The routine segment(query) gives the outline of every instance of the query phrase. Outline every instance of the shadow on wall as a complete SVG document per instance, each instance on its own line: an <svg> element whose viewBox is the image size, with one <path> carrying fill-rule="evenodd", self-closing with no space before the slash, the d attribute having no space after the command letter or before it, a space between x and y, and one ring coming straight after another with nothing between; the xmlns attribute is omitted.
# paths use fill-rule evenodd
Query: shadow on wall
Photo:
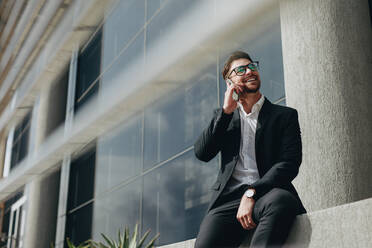
<svg viewBox="0 0 372 248"><path fill-rule="evenodd" d="M288 238L283 248L294 248L292 247L301 248L308 248L310 243L312 231L311 223L307 214L302 214L304 215L297 216L297 217L292 227ZM248 248L251 242L252 237L254 233L255 232L251 232L240 247L241 248Z"/></svg>

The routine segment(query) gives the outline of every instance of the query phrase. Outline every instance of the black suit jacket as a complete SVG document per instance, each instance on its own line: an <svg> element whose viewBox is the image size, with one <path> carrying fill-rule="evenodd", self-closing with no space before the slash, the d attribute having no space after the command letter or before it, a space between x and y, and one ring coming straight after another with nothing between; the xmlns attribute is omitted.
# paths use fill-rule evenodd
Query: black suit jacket
<svg viewBox="0 0 372 248"><path fill-rule="evenodd" d="M258 119L255 140L256 161L260 179L251 185L247 185L247 187L253 187L256 191L256 200L272 189L276 187L284 189L294 194L301 204L300 214L306 212L291 181L297 176L302 159L302 151L301 136L297 111L291 108L273 104L266 98L259 114ZM229 115L225 114L221 108L214 111L214 116L208 126L203 132L194 145L194 149L196 157L201 160L207 162L214 158L220 151L222 160L218 175L217 180L213 187L214 192L209 207L210 210L225 187L231 176L237 163L239 153L241 133L239 112L236 109L233 114Z"/></svg>

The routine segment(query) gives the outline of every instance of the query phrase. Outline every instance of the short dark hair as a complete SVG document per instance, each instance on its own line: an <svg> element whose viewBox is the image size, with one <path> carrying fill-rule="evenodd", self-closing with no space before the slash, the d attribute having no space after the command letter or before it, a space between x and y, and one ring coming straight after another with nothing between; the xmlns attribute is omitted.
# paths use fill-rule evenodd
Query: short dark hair
<svg viewBox="0 0 372 248"><path fill-rule="evenodd" d="M249 60L252 61L252 60L249 54L245 52L241 51L236 51L232 53L225 63L222 71L222 75L224 80L226 80L227 74L228 73L232 62L238 59L244 58Z"/></svg>

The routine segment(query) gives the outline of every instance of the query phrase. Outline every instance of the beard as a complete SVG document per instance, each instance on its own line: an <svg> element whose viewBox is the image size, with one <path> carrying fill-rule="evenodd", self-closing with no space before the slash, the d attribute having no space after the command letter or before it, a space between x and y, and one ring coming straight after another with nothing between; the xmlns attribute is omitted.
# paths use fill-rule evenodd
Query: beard
<svg viewBox="0 0 372 248"><path fill-rule="evenodd" d="M249 88L246 84L243 90L243 95L248 94L250 94L258 92L260 88L261 83L260 82L259 80L258 83L256 87L257 88Z"/></svg>
<svg viewBox="0 0 372 248"><path fill-rule="evenodd" d="M244 94L255 93L259 90L259 87L255 88L257 89L253 89L245 88L244 90Z"/></svg>

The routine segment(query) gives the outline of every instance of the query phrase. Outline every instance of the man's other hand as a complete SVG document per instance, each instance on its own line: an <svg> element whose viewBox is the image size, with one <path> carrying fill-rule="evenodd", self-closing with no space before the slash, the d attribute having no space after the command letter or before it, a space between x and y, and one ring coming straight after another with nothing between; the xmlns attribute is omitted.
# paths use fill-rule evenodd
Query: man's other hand
<svg viewBox="0 0 372 248"><path fill-rule="evenodd" d="M237 214L236 218L241 224L244 229L248 230L252 229L256 227L256 225L253 220L252 216L255 203L255 201L253 198L249 198L244 195L243 194Z"/></svg>

